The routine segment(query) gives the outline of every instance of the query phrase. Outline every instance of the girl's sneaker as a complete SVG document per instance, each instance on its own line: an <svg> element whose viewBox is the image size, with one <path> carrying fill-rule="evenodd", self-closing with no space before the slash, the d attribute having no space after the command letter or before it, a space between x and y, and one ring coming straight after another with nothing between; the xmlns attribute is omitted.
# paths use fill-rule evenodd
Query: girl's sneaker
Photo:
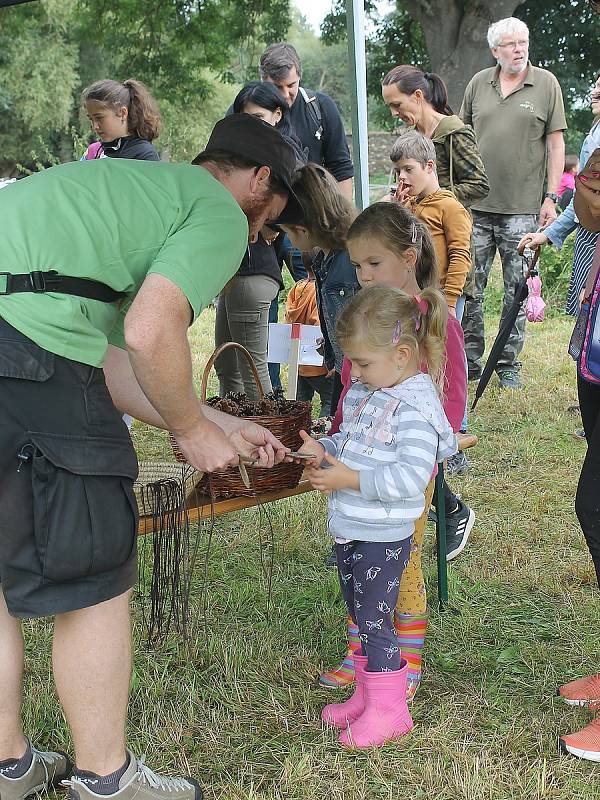
<svg viewBox="0 0 600 800"><path fill-rule="evenodd" d="M600 763L600 717L597 717L584 728L578 732L559 737L559 746L561 751L586 760Z"/></svg>
<svg viewBox="0 0 600 800"><path fill-rule="evenodd" d="M560 687L557 694L569 705L576 706L587 707L591 709L600 709L600 673L579 679L566 684Z"/></svg>

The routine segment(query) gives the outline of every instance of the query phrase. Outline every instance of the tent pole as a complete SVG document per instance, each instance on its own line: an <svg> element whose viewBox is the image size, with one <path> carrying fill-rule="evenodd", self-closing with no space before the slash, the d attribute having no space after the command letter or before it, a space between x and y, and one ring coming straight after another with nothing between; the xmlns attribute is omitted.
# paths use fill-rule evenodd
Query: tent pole
<svg viewBox="0 0 600 800"><path fill-rule="evenodd" d="M356 205L362 211L369 203L368 140L367 92L366 87L366 64L364 10L364 0L346 0L348 41L349 59L351 78L353 159L355 170L354 188Z"/></svg>

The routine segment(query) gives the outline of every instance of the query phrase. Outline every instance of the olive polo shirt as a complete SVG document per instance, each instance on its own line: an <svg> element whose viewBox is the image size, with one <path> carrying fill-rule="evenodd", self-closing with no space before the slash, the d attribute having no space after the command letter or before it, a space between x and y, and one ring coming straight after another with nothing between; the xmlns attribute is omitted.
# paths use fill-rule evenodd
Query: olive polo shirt
<svg viewBox="0 0 600 800"><path fill-rule="evenodd" d="M160 274L179 287L189 301L194 317L214 298L238 268L248 243L248 221L233 197L205 168L183 164L107 158L52 167L0 190L0 272L18 273L57 270L60 274L99 281L128 296L120 302L107 303L59 293L0 295L0 317L48 351L91 366L102 366L109 342L124 348L123 322L126 310L148 274Z"/></svg>
<svg viewBox="0 0 600 800"><path fill-rule="evenodd" d="M472 210L503 214L538 214L543 199L546 169L546 138L549 133L567 129L561 90L557 80L549 71L529 65L523 84L507 96L502 98L498 66L479 71L471 80L466 88L460 114L464 122L474 128L490 186L489 195L472 204Z"/></svg>

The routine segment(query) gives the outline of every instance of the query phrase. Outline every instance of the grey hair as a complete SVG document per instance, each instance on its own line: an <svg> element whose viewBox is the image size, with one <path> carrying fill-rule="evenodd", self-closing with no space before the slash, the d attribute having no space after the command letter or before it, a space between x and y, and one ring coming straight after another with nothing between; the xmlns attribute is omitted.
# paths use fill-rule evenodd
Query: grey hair
<svg viewBox="0 0 600 800"><path fill-rule="evenodd" d="M261 56L259 64L259 73L262 81L269 79L275 82L284 80L291 69L296 68L299 78L302 74L302 69L299 56L294 46L288 43L282 42L269 45Z"/></svg>
<svg viewBox="0 0 600 800"><path fill-rule="evenodd" d="M489 47L494 48L498 47L503 36L516 34L517 32L525 30L529 37L529 29L525 22L515 17L510 17L499 20L488 27L487 38Z"/></svg>
<svg viewBox="0 0 600 800"><path fill-rule="evenodd" d="M434 145L432 140L416 130L412 130L401 134L394 143L390 152L390 161L396 162L404 158L414 159L419 163L424 166L431 160L436 163L436 154Z"/></svg>

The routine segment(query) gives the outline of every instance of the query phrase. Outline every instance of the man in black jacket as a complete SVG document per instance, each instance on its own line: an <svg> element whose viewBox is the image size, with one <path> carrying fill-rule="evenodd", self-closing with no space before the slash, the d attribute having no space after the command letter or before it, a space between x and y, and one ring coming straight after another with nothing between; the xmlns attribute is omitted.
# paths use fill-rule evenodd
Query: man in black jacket
<svg viewBox="0 0 600 800"><path fill-rule="evenodd" d="M342 120L338 108L332 99L324 93L305 90L300 84L302 73L301 63L296 49L289 43L276 43L268 46L260 58L259 69L261 80L275 84L290 106L290 120L295 134L303 144L309 161L320 164L330 171L340 184L340 189L348 199L352 200L352 180L354 172Z"/></svg>

